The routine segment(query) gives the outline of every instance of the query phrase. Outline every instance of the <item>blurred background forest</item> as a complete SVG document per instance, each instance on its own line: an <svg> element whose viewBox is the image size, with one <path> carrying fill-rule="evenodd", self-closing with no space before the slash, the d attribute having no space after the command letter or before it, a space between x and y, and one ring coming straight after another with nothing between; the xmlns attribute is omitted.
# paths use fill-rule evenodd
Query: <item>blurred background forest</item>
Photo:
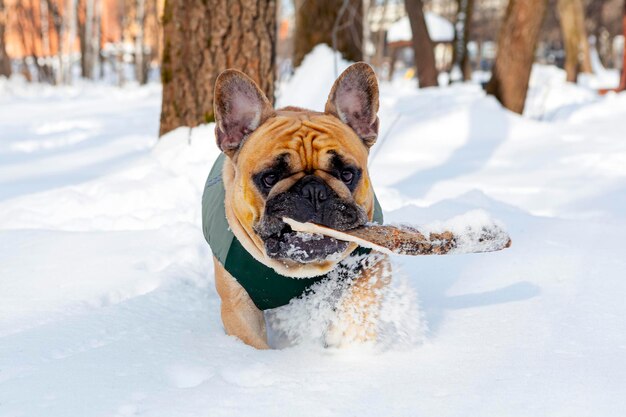
<svg viewBox="0 0 626 417"><path fill-rule="evenodd" d="M342 53L346 60L367 62L374 66L381 79L417 77L419 88L470 80L481 83L510 110L522 113L532 62L552 64L565 69L569 82L584 81L585 74L595 74L592 87L602 91L626 88L626 77L620 75L624 66L624 24L626 9L625 0L345 0L210 0L0 0L0 75L18 74L29 81L56 84L71 84L80 78L118 85L163 81L164 89L160 133L165 133L179 126L192 126L212 121L212 87L217 74L230 66L241 69L253 77L270 98L279 94L280 86L318 43L325 43Z"/></svg>

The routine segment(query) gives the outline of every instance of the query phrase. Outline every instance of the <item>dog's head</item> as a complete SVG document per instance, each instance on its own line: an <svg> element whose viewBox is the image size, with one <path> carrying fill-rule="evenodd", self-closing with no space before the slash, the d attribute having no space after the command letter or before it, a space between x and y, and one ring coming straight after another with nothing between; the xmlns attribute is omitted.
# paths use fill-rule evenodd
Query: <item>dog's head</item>
<svg viewBox="0 0 626 417"><path fill-rule="evenodd" d="M274 110L263 93L250 78L236 70L225 70L216 81L214 106L217 144L227 156L223 174L226 191L226 211L229 225L246 250L261 262L286 276L299 277L316 276L327 272L356 248L355 244L318 236L310 236L294 232L281 220L285 216L301 222L313 222L340 230L354 228L371 220L373 215L373 193L367 169L368 154L378 135L378 87L374 71L366 63L357 63L346 69L336 81L330 92L324 114L292 107Z"/></svg>

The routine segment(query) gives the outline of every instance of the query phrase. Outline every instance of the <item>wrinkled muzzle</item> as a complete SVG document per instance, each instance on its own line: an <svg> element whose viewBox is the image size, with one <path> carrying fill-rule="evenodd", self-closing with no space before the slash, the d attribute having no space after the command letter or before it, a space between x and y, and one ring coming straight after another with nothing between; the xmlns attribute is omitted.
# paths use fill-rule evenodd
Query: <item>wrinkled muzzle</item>
<svg viewBox="0 0 626 417"><path fill-rule="evenodd" d="M311 222L323 225L338 230L348 230L362 225L367 222L367 216L364 210L355 203L341 198L320 177L309 175L302 178L287 191L272 197L267 200L263 217L256 228L256 232L263 239L267 256L276 259L287 259L302 263L309 263L318 261L339 259L341 255L348 247L350 243L324 236L293 231L287 224L282 221L283 217L291 218L300 222Z"/></svg>

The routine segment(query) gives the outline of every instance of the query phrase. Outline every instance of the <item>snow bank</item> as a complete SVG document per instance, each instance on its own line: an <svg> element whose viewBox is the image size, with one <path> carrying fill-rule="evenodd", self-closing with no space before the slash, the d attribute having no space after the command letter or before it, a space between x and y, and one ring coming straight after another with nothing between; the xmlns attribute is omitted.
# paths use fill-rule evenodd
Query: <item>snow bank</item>
<svg viewBox="0 0 626 417"><path fill-rule="evenodd" d="M329 93L335 80L351 63L343 59L340 53L335 52L328 46L324 44L319 44L306 56L291 78L281 86L277 95L276 108L294 106L317 111L323 111Z"/></svg>
<svg viewBox="0 0 626 417"><path fill-rule="evenodd" d="M426 12L425 15L426 26L431 39L434 42L452 42L455 36L453 24L446 19L432 12ZM398 20L398 21L391 25L387 33L387 42L406 41L410 41L412 38L412 30L411 30L409 18L406 16Z"/></svg>
<svg viewBox="0 0 626 417"><path fill-rule="evenodd" d="M581 108L586 108L588 104L599 101L598 89L615 88L619 83L619 70L607 70L603 68L594 48L592 55L592 61L594 69L594 74L579 74L577 83L565 83L566 75L565 71L553 66L534 64L532 69L527 99L524 114L531 117L551 120L568 119L572 113Z"/></svg>
<svg viewBox="0 0 626 417"><path fill-rule="evenodd" d="M593 102L598 98L597 92L588 87L581 85L566 82L566 75L565 71L553 66L534 64L532 70L529 85L524 114L530 117L554 120L562 116L569 110L575 107Z"/></svg>
<svg viewBox="0 0 626 417"><path fill-rule="evenodd" d="M622 217L615 209L617 204L602 204L616 199L611 192L623 189L625 158L619 118L624 116L624 94L618 94L581 102L557 108L534 121L507 111L477 86L469 85L455 86L435 91L401 90L384 86L381 104L381 135L370 156L370 172L384 209L391 210L410 204L426 206L448 198L454 198L477 189L489 196L537 215L560 216L570 218L591 218ZM555 91L568 86L555 87Z"/></svg>

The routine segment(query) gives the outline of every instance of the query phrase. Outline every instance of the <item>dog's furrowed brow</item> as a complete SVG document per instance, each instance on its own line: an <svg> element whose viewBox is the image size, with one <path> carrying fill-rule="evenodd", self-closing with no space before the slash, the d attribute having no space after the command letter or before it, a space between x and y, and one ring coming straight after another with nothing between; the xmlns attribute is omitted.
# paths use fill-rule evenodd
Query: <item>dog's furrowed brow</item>
<svg viewBox="0 0 626 417"><path fill-rule="evenodd" d="M283 153L278 155L275 159L275 163L272 167L274 170L283 172L289 170L289 164L288 162L289 156L287 153Z"/></svg>
<svg viewBox="0 0 626 417"><path fill-rule="evenodd" d="M348 184L346 184L348 188L353 193L362 176L362 169L354 164L350 163L340 156L336 151L330 151L327 153L331 154L329 172L334 176L340 180L342 172L349 171L352 173L353 177L352 181Z"/></svg>
<svg viewBox="0 0 626 417"><path fill-rule="evenodd" d="M281 153L274 158L272 164L260 171L261 173L270 172L278 173L282 174L290 170L289 165L289 155L286 153Z"/></svg>
<svg viewBox="0 0 626 417"><path fill-rule="evenodd" d="M340 171L345 168L359 169L358 167L348 161L343 157L333 150L327 152L331 155L330 162L330 168Z"/></svg>
<svg viewBox="0 0 626 417"><path fill-rule="evenodd" d="M288 162L288 156L286 153L278 155L274 160L274 163L268 167L263 169L252 176L253 180L255 184L262 194L267 195L269 190L263 186L263 178L268 174L274 175L277 180L280 180L288 176L289 176L290 170Z"/></svg>

